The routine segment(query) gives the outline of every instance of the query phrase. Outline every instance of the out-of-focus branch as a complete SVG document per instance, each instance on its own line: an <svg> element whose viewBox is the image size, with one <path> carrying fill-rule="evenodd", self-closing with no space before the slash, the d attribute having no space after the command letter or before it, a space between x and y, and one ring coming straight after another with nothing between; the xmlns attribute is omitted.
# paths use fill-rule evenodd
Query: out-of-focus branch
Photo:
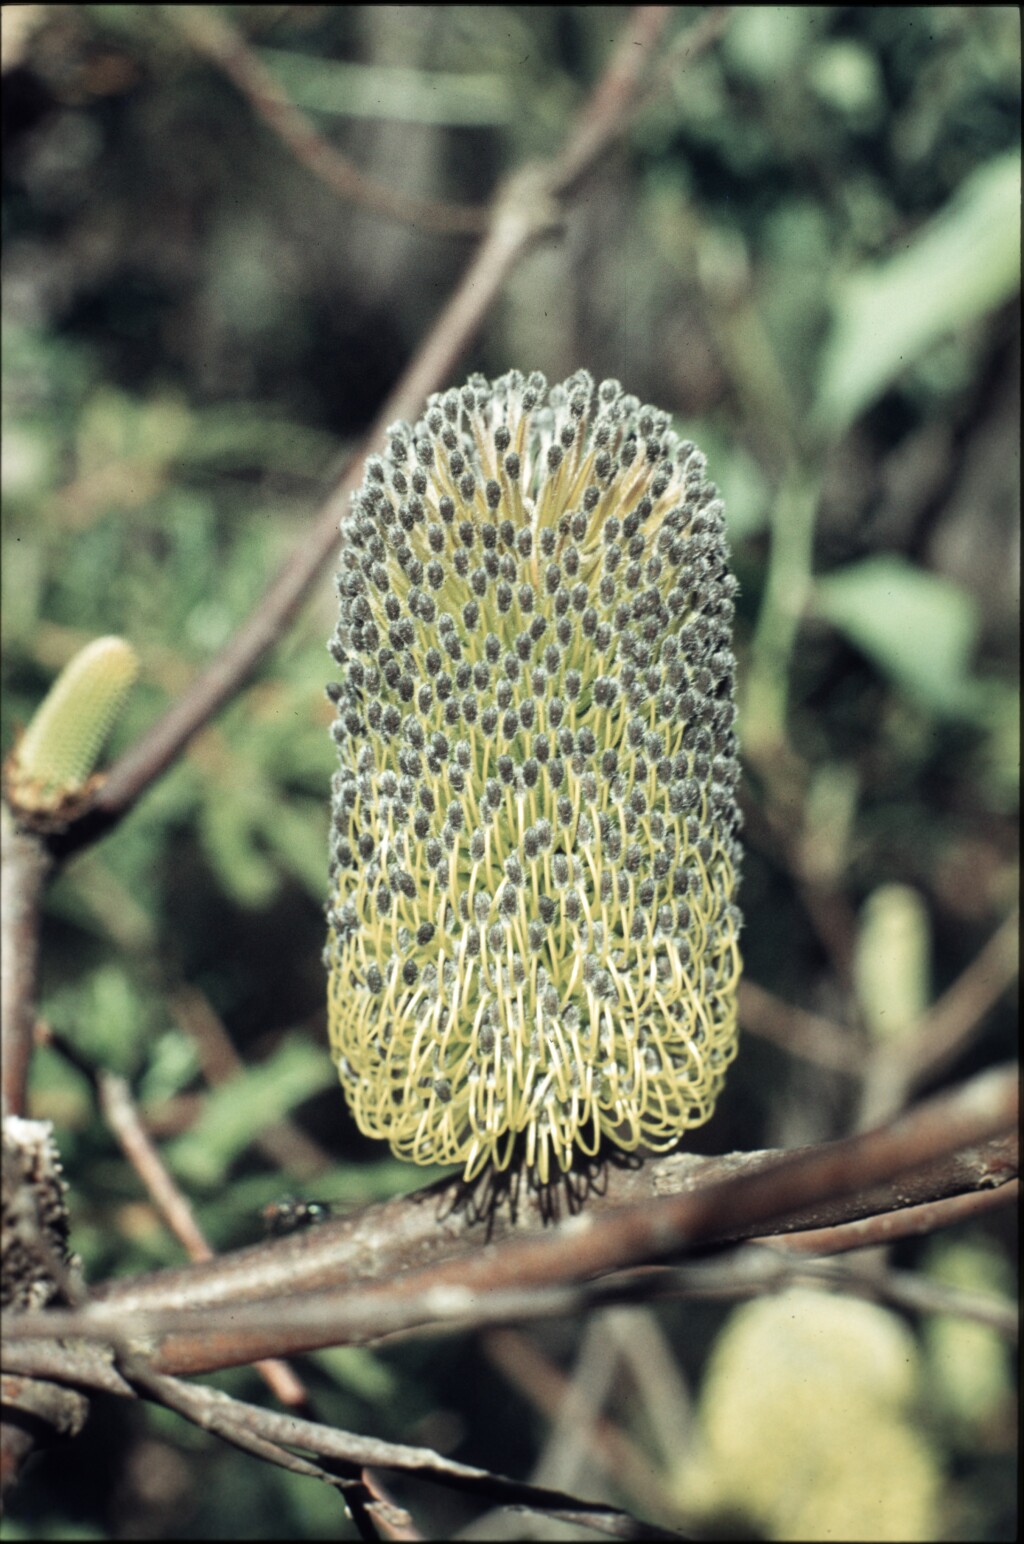
<svg viewBox="0 0 1024 1544"><path fill-rule="evenodd" d="M912 1093L952 1064L979 1030L986 1015L1017 977L1019 966L1019 912L1015 907L973 960L911 1030L894 1042L876 1047L871 1057L862 1096L861 1121L864 1126L889 1118L905 1105Z"/></svg>
<svg viewBox="0 0 1024 1544"><path fill-rule="evenodd" d="M641 1502L667 1526L688 1528L688 1520L666 1482L688 1441L692 1416L691 1403L671 1346L660 1329L657 1316L648 1307L603 1307L589 1319L571 1377L546 1356L529 1333L509 1329L489 1331L482 1339L484 1353L501 1374L545 1416L552 1426L541 1463L551 1459L573 1466L583 1459L601 1465L618 1492ZM612 1391L621 1409L624 1379L633 1387L661 1465L634 1441L627 1430L602 1411L605 1398ZM600 1302L601 1283L591 1283L580 1295L595 1291L590 1305ZM674 1275L670 1270L651 1269L642 1274L657 1278Z"/></svg>
<svg viewBox="0 0 1024 1544"><path fill-rule="evenodd" d="M126 1284L109 1283L80 1314L27 1314L18 1323L18 1335L146 1336L158 1344L152 1363L160 1372L197 1372L330 1344L356 1343L430 1325L496 1322L520 1315L527 1300L540 1311L564 1311L557 1290L630 1266L655 1263L720 1240L821 1220L824 1211L836 1222L1008 1179L1016 1173L1015 1141L1007 1129L1015 1126L1018 1100L1014 1068L983 1075L876 1132L770 1159L717 1182L602 1213L593 1209L544 1234L508 1240L500 1247L484 1243L481 1228L470 1228L471 1250L462 1239L434 1264L393 1275L384 1262L375 1259L367 1285L356 1290L331 1289L298 1291L297 1271L272 1279L250 1252L247 1280L235 1270L233 1301L224 1292L232 1276L230 1259L178 1273L168 1292L167 1273ZM352 1279L351 1264L343 1259L335 1264L333 1279ZM1002 1133L1000 1156L983 1147L994 1132ZM930 1166L931 1196L919 1189L920 1171ZM320 1280L331 1281L331 1266L320 1256ZM986 1177L978 1179L978 1162L985 1153ZM240 1281L251 1301L241 1302ZM422 1205L428 1194L405 1204ZM888 1199L878 1204L888 1182Z"/></svg>
<svg viewBox="0 0 1024 1544"><path fill-rule="evenodd" d="M860 1124L864 1129L894 1115L905 1105L911 1094L950 1066L978 1032L985 1016L1016 978L1019 970L1019 914L1016 907L957 979L907 1034L891 1044L871 1046L830 1020L787 1004L751 980L741 982L739 1004L742 1027L793 1054L833 1071L864 1078Z"/></svg>
<svg viewBox="0 0 1024 1544"><path fill-rule="evenodd" d="M643 91L643 81L648 81L652 90L663 90L672 78L672 73L650 68L672 14L671 6L641 5L633 9L604 73L576 119L569 139L552 164L549 182L551 196L565 196L571 192L621 135L623 128L652 97ZM673 42L673 73L684 58L692 62L720 37L729 15L729 7L713 7Z"/></svg>
<svg viewBox="0 0 1024 1544"><path fill-rule="evenodd" d="M362 476L363 459L381 443L385 428L395 419L418 415L426 395L441 383L470 342L514 262L554 220L550 205L537 200L536 174L515 177L500 198L493 223L461 283L398 384L385 403L355 456L317 514L307 535L284 564L248 618L198 678L136 744L117 761L82 816L51 842L52 849L63 858L107 833L182 752L189 741L241 689L289 626L318 578L323 575L337 545L339 523Z"/></svg>
<svg viewBox="0 0 1024 1544"><path fill-rule="evenodd" d="M483 1341L484 1353L495 1368L554 1425L570 1413L579 1373L570 1378L541 1351L530 1336L509 1329L490 1330ZM678 1511L650 1458L617 1423L601 1412L600 1404L592 1401L585 1408L586 1421L581 1433L587 1457L596 1462L614 1481L619 1489L643 1497L648 1510L668 1521ZM599 1336L604 1314L591 1319L588 1329ZM609 1354L616 1360L614 1349Z"/></svg>
<svg viewBox="0 0 1024 1544"><path fill-rule="evenodd" d="M913 1312L951 1315L992 1328L1015 1344L1018 1335L1016 1306L993 1295L958 1290L908 1272L789 1257L773 1248L747 1244L720 1258L677 1267L627 1273L640 1296L692 1300L743 1300L799 1284L819 1284ZM501 1373L550 1420L554 1433L566 1420L577 1388L590 1338L584 1342L572 1380L547 1358L528 1334L512 1330L491 1330L483 1339L484 1352ZM588 1457L598 1462L625 1493L639 1497L668 1524L686 1527L687 1522L652 1465L650 1455L639 1451L628 1434L601 1412L601 1400L592 1400L580 1414L586 1421L581 1435ZM615 1357L614 1338L604 1325L621 1317L631 1334L650 1317L650 1310L606 1309L590 1318L587 1337L599 1336L606 1356ZM669 1466L686 1443L687 1411L675 1411L671 1445L664 1454ZM638 1391L647 1400L646 1380L672 1355L666 1346L660 1359L637 1357ZM580 1308L600 1302L611 1278L579 1291Z"/></svg>
<svg viewBox="0 0 1024 1544"><path fill-rule="evenodd" d="M548 162L519 169L501 187L491 206L488 229L461 281L381 410L357 453L313 519L310 530L267 589L249 618L185 693L143 737L118 760L79 818L51 842L51 849L62 858L101 837L119 821L217 711L240 690L285 631L332 556L338 541L338 524L361 477L363 460L381 441L386 426L396 419L418 417L427 394L439 388L449 377L493 305L509 273L539 238L558 227L564 199L577 189L584 176L631 123L656 42L670 16L668 7L640 7L628 17L622 41L569 134L565 146ZM711 22L707 14L696 22L686 57L691 63L716 40L726 17Z"/></svg>
<svg viewBox="0 0 1024 1544"><path fill-rule="evenodd" d="M351 161L320 135L311 119L295 105L223 11L204 6L165 6L165 14L176 24L196 50L222 70L229 77L259 117L301 163L340 198L359 205L384 218L399 221L439 235L480 235L487 229L489 217L487 208L464 206L405 195L361 174Z"/></svg>
<svg viewBox="0 0 1024 1544"><path fill-rule="evenodd" d="M0 807L0 1000L0 1066L3 1114L24 1115L26 1106L26 1088L37 1007L37 981L40 901L53 862L40 837L17 828L7 807Z"/></svg>
<svg viewBox="0 0 1024 1544"><path fill-rule="evenodd" d="M126 1080L118 1075L102 1070L96 1074L95 1083L100 1106L127 1159L144 1185L158 1213L193 1261L215 1259L215 1254L198 1225L191 1204L174 1180L147 1132ZM279 1400L290 1408L308 1407L308 1393L288 1363L274 1357L256 1362L256 1370Z"/></svg>
<svg viewBox="0 0 1024 1544"><path fill-rule="evenodd" d="M225 1027L205 993L192 983L179 983L167 993L168 1006L175 1019L193 1041L204 1077L213 1088L244 1071L244 1061L235 1048ZM285 1116L260 1131L254 1142L270 1163L305 1180L334 1168L334 1159L290 1117Z"/></svg>
<svg viewBox="0 0 1024 1544"><path fill-rule="evenodd" d="M863 1065L865 1051L854 1034L829 1020L786 1003L750 980L743 980L740 985L739 1006L741 1027L780 1046L791 1054L814 1062L826 1069L858 1077Z"/></svg>
<svg viewBox="0 0 1024 1544"><path fill-rule="evenodd" d="M593 1285L611 1290L613 1282L624 1296L632 1286L639 1296L680 1299L735 1300L758 1296L804 1282L820 1282L849 1293L885 1302L916 1313L943 1314L986 1325L1014 1343L1019 1338L1016 1305L992 1293L967 1291L936 1282L919 1273L839 1261L808 1258L773 1244L743 1244L722 1257L671 1268L629 1272Z"/></svg>
<svg viewBox="0 0 1024 1544"><path fill-rule="evenodd" d="M584 1501L563 1492L517 1481L495 1472L448 1459L427 1448L395 1443L349 1432L239 1401L217 1389L189 1384L147 1367L137 1354L127 1353L123 1372L112 1367L104 1374L102 1361L89 1357L89 1347L38 1345L38 1363L52 1373L123 1397L138 1398L140 1389L208 1431L278 1464L287 1459L287 1448L302 1448L326 1462L409 1474L500 1504L518 1507L626 1539L679 1537L641 1523L620 1509L605 1503ZM21 1343L11 1343L11 1361L31 1360L33 1348ZM285 1466L323 1479L329 1476L298 1458Z"/></svg>
<svg viewBox="0 0 1024 1544"><path fill-rule="evenodd" d="M946 1069L961 1051L984 1017L1016 978L1019 968L1020 917L1015 907L978 955L924 1016L906 1050L910 1091Z"/></svg>
<svg viewBox="0 0 1024 1544"><path fill-rule="evenodd" d="M890 1268L881 1270L850 1267L830 1261L809 1261L797 1278L816 1280L915 1313L947 1315L983 1325L993 1329L1014 1345L1019 1339L1018 1313L1016 1305L993 1294L959 1289L930 1279L921 1273Z"/></svg>

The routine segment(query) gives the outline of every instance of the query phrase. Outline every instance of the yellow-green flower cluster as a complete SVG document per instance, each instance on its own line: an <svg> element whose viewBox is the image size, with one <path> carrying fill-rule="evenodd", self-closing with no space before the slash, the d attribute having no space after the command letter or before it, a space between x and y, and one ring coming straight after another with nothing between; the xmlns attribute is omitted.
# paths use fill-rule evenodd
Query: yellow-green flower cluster
<svg viewBox="0 0 1024 1544"><path fill-rule="evenodd" d="M772 1540L932 1540L941 1536L941 1474L920 1410L922 1361L912 1333L896 1314L882 1306L807 1288L794 1288L737 1308L718 1337L705 1373L694 1440L680 1454L675 1489L683 1509L711 1526L732 1518L731 1537L743 1537L742 1519L757 1537Z"/></svg>
<svg viewBox="0 0 1024 1544"><path fill-rule="evenodd" d="M670 432L668 416L581 371L559 386L515 372L431 397L423 421L392 425L386 455L372 459L342 529L339 625L330 646L343 677L329 692L337 706L328 963L330 1042L358 1126L413 1162L463 1165L467 1177L520 1158L544 1180L609 1137L622 1148L665 1149L709 1117L736 1049L738 812L732 640L733 593L721 504L700 452Z"/></svg>
<svg viewBox="0 0 1024 1544"><path fill-rule="evenodd" d="M55 811L83 791L111 730L138 676L139 660L132 646L118 636L96 638L72 657L50 689L8 761L4 776L8 793L21 811L29 812Z"/></svg>

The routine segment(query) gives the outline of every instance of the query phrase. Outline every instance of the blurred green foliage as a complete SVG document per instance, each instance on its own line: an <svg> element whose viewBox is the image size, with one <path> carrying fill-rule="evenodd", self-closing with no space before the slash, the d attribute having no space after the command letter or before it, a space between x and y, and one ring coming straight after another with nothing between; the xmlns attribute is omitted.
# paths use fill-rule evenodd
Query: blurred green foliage
<svg viewBox="0 0 1024 1544"><path fill-rule="evenodd" d="M582 365L663 406L705 450L726 499L741 589L737 629L749 779L746 969L785 999L858 1023L857 991L806 903L807 883L822 885L853 953L861 905L888 883L911 887L930 948L935 994L956 979L1016 896L1020 18L1008 7L738 7L713 51L680 67L570 213L562 240L539 247L515 274L464 369L542 368L554 379ZM169 6L4 7L3 750L68 658L94 635L122 634L144 666L112 753L132 743L244 620L463 267L466 242L429 236L340 202L292 159L233 87L194 53ZM47 900L42 1016L86 1056L129 1076L167 1156L218 1248L257 1239L262 1204L297 1188L346 1206L420 1186L429 1176L386 1158L353 1130L326 1056L320 956L331 750L325 697L334 591L329 573L276 655L107 841L69 866ZM627 15L620 7L270 7L232 8L248 44L327 136L370 176L405 193L481 204L502 171L556 148ZM16 1498L7 1537L337 1537L344 1524L331 1494L203 1441L174 1417L102 1408L76 1446L42 1464ZM302 1363L322 1418L526 1474L544 1442L545 1424L462 1339L321 1354ZM1012 1397L1003 1346L970 1324L936 1318L912 1339L941 1411L913 1441L939 1537L1005 1538L1013 1534ZM32 1112L53 1118L70 1182L74 1240L93 1279L180 1259L97 1113L87 1083L51 1049L34 1062ZM847 1129L857 1107L852 1086L748 1036L704 1150L821 1140ZM997 1222L950 1247L902 1245L900 1263L947 1280L1009 1284L1014 1241ZM663 1310L683 1376L699 1384L726 1307ZM1009 1005L994 1011L951 1077L1013 1054ZM473 1512L434 1491L411 1493L424 1528L444 1536ZM210 1091L211 1022L225 1027L246 1069ZM321 1173L301 1146L263 1142L289 1114L332 1155ZM536 1332L548 1355L569 1363L577 1329L556 1324ZM264 1397L251 1372L222 1379L245 1397Z"/></svg>

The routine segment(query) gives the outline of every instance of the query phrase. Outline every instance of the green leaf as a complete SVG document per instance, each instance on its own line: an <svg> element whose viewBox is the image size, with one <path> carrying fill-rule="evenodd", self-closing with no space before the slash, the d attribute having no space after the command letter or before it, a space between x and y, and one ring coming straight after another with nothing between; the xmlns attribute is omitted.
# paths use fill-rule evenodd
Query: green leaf
<svg viewBox="0 0 1024 1544"><path fill-rule="evenodd" d="M999 1418L999 1412L1013 1407L1014 1393L1009 1350L999 1333L988 1324L967 1322L953 1314L935 1314L923 1325L923 1337L930 1365L929 1369L940 1409L954 1427L960 1446L984 1445L986 1424ZM981 1240L969 1238L961 1242L937 1241L929 1249L924 1273L934 1281L966 1292L981 1293L1008 1308L1013 1300L1013 1279L1002 1256Z"/></svg>
<svg viewBox="0 0 1024 1544"><path fill-rule="evenodd" d="M178 1030L168 1030L157 1038L150 1049L148 1065L138 1085L138 1097L142 1103L156 1103L170 1099L181 1092L196 1076L198 1069L198 1058L195 1043Z"/></svg>
<svg viewBox="0 0 1024 1544"><path fill-rule="evenodd" d="M133 1074L148 1039L152 1024L152 1003L140 994L136 984L125 969L113 962L99 966L77 981L61 985L52 995L44 996L44 1014L91 1061L107 1070L128 1076Z"/></svg>
<svg viewBox="0 0 1024 1544"><path fill-rule="evenodd" d="M279 889L280 877L276 863L257 848L254 834L259 814L251 798L244 797L245 790L229 791L220 784L209 789L200 813L200 824L204 851L226 892L244 906L256 909L269 903Z"/></svg>
<svg viewBox="0 0 1024 1544"><path fill-rule="evenodd" d="M497 73L453 73L318 58L286 50L263 48L259 54L294 104L305 109L341 115L427 124L474 125L505 123L514 118L516 107L512 81Z"/></svg>
<svg viewBox="0 0 1024 1544"><path fill-rule="evenodd" d="M201 1115L189 1132L171 1145L169 1157L177 1175L193 1184L212 1186L222 1183L232 1162L250 1145L256 1135L289 1113L297 1105L334 1080L334 1073L326 1054L303 1039L289 1037L268 1060L239 1074L209 1093Z"/></svg>
<svg viewBox="0 0 1024 1544"><path fill-rule="evenodd" d="M848 566L815 581L815 609L876 664L882 672L927 711L946 716L971 716L969 661L978 630L977 606L970 596L951 581L923 571L896 555L880 555Z"/></svg>
<svg viewBox="0 0 1024 1544"><path fill-rule="evenodd" d="M394 1398L398 1387L398 1380L394 1370L381 1361L371 1350L357 1346L339 1346L312 1353L312 1359L344 1389L371 1403L381 1403Z"/></svg>
<svg viewBox="0 0 1024 1544"><path fill-rule="evenodd" d="M814 417L819 432L836 437L911 364L944 335L980 317L1012 296L1020 283L1020 153L998 157L976 171L941 212L890 261L852 274L843 283L835 308L835 319L823 360Z"/></svg>
<svg viewBox="0 0 1024 1544"><path fill-rule="evenodd" d="M321 810L315 810L310 800L299 806L280 799L269 811L261 826L262 836L283 867L300 881L315 901L321 902L327 890L328 844L325 801L321 801Z"/></svg>

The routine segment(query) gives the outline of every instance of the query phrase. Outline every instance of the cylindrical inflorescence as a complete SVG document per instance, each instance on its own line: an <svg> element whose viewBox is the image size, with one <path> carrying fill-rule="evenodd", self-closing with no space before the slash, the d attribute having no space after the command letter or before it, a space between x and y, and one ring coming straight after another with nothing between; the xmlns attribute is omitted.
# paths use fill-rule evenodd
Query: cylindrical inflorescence
<svg viewBox="0 0 1024 1544"><path fill-rule="evenodd" d="M423 421L390 427L386 455L372 459L342 527L339 626L329 646L343 677L332 689L340 767L333 781L328 964L331 1049L359 1128L415 1163L463 1164L466 1177L519 1158L544 1181L608 1137L621 1148L664 1150L709 1117L736 1049L740 916L734 900L739 863L731 575L721 505L701 452L671 432L667 415L580 371L559 386L515 372L431 397Z"/></svg>
<svg viewBox="0 0 1024 1544"><path fill-rule="evenodd" d="M21 811L41 813L59 808L63 802L83 789L137 678L140 663L133 647L119 636L106 636L94 640L76 653L57 677L8 761L6 772L7 791Z"/></svg>

